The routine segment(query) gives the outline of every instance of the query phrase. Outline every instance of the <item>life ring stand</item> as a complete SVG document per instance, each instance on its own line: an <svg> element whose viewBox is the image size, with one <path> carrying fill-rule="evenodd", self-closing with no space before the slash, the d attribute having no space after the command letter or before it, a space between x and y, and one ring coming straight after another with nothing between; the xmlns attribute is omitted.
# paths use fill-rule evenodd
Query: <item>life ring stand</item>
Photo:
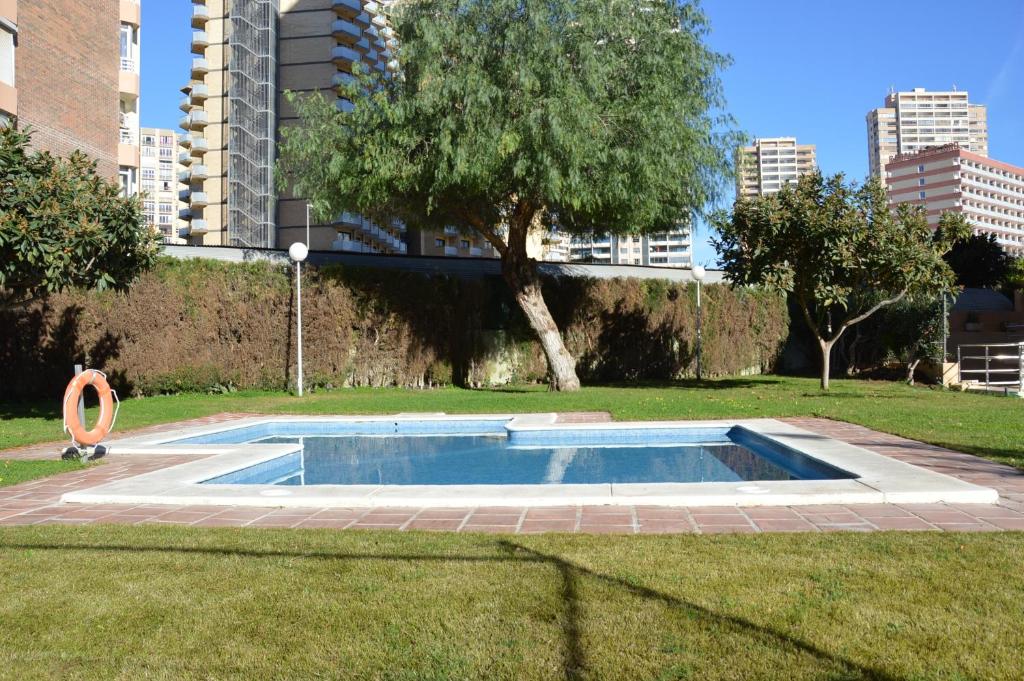
<svg viewBox="0 0 1024 681"><path fill-rule="evenodd" d="M65 457L74 454L87 458L100 452L96 446L109 434L115 423L120 404L117 394L110 386L104 373L95 369L87 369L73 378L66 389L63 402L63 414L64 432L71 437L72 447L64 452ZM78 405L84 390L91 385L96 391L99 399L100 413L96 425L87 431L78 414Z"/></svg>

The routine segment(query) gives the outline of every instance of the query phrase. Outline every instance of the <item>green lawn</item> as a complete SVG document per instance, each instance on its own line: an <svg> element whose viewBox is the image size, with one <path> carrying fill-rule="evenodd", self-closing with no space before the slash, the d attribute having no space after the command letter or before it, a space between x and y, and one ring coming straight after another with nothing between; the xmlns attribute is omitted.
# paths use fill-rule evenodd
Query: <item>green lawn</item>
<svg viewBox="0 0 1024 681"><path fill-rule="evenodd" d="M182 527L44 526L4 529L0 536L0 678L135 678L514 679L1011 679L1021 674L1024 534L921 534L614 537L549 535L529 537L306 530L203 530Z"/></svg>
<svg viewBox="0 0 1024 681"><path fill-rule="evenodd" d="M24 482L38 478L81 469L86 465L76 460L0 460L0 487L18 484Z"/></svg>
<svg viewBox="0 0 1024 681"><path fill-rule="evenodd" d="M830 393L821 394L815 379L783 377L754 377L638 387L588 387L575 394L550 394L542 386L488 390L443 389L422 391L398 389L347 389L312 394L302 398L283 393L245 392L223 395L180 395L124 400L117 424L120 430L228 411L262 413L360 414L418 411L473 412L521 412L591 410L610 411L616 419L681 419L741 417L819 416L837 419L1018 465L1024 466L1024 400L910 387L898 383L836 380ZM59 439L62 435L58 399L46 404L0 403L0 449Z"/></svg>

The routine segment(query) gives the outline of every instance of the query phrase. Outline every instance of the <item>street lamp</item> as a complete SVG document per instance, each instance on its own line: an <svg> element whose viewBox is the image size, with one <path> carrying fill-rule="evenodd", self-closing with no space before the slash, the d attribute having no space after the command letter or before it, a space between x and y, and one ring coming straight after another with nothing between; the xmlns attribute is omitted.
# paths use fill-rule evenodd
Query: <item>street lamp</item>
<svg viewBox="0 0 1024 681"><path fill-rule="evenodd" d="M702 380L702 317L701 294L701 284L706 275L706 271L704 267L700 265L692 266L691 273L691 277L695 280L697 288L696 295L697 318L696 335L696 377L698 381Z"/></svg>
<svg viewBox="0 0 1024 681"><path fill-rule="evenodd" d="M308 256L308 247L299 241L289 247L289 256L296 266L297 336L297 392L300 398L303 394L303 371L302 348L302 313L301 290L301 264Z"/></svg>

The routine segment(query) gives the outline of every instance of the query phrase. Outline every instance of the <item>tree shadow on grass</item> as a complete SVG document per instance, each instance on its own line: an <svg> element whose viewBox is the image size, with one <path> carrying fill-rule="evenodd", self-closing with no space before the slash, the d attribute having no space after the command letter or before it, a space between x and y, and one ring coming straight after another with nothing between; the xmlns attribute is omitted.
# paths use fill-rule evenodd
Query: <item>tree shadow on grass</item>
<svg viewBox="0 0 1024 681"><path fill-rule="evenodd" d="M169 553L251 558L291 558L296 559L401 562L477 563L483 566L495 563L548 565L555 569L560 580L559 593L562 603L563 677L569 681L578 681L589 676L587 655L583 641L583 619L580 590L580 580L589 579L620 590L642 600L658 603L693 619L732 631L766 645L792 650L808 655L823 664L838 668L844 678L868 679L874 681L898 681L898 677L825 650L785 632L762 625L741 617L719 613L691 601L582 566L556 555L541 552L507 539L499 539L494 542L495 553L490 555L461 555L348 553L344 552L255 550L202 547L150 546L130 546L114 544L36 543L0 543L0 550L39 550L142 553Z"/></svg>

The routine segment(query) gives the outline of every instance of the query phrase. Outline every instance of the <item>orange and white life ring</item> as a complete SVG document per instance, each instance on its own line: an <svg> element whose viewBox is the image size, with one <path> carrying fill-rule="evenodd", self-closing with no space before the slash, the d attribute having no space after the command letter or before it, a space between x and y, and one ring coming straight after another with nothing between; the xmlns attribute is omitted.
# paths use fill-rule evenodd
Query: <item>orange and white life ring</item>
<svg viewBox="0 0 1024 681"><path fill-rule="evenodd" d="M65 392L63 406L64 432L70 434L74 444L90 446L100 443L109 433L116 419L115 399L119 404L116 392L111 389L104 373L94 369L88 369L72 378ZM96 425L90 430L86 430L78 415L78 404L85 388L91 385L96 391L99 399L100 413Z"/></svg>

